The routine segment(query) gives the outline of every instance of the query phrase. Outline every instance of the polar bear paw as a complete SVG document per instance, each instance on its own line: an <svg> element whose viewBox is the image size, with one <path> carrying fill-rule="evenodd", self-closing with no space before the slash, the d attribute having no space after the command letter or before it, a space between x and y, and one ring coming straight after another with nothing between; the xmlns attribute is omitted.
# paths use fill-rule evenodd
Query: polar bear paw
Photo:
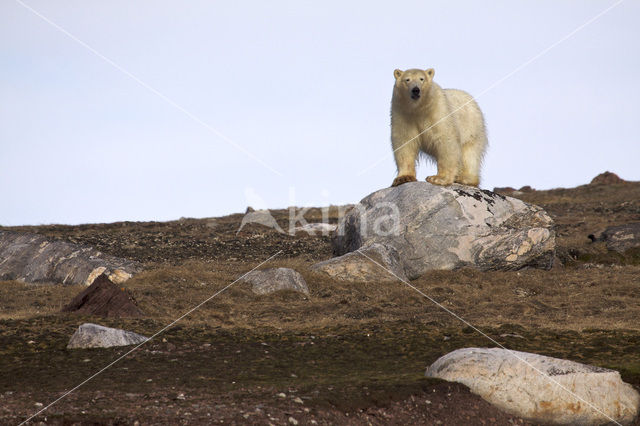
<svg viewBox="0 0 640 426"><path fill-rule="evenodd" d="M433 175L435 176L430 176L426 178L426 181L433 184L438 185L449 185L453 183L454 179L449 177L438 175Z"/></svg>
<svg viewBox="0 0 640 426"><path fill-rule="evenodd" d="M403 175L395 178L391 186L395 187L408 182L413 182L417 181L416 177L415 176L407 175Z"/></svg>

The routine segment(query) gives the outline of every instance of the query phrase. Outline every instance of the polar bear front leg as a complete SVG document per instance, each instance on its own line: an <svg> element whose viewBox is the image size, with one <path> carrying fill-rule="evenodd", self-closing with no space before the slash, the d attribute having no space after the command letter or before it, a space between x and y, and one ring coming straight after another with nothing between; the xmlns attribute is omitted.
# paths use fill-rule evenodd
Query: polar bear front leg
<svg viewBox="0 0 640 426"><path fill-rule="evenodd" d="M461 161L461 151L459 145L455 144L448 144L448 146L442 146L445 144L441 144L438 148L438 151L435 156L437 163L437 175L426 177L427 182L437 185L449 185L454 182L459 172Z"/></svg>
<svg viewBox="0 0 640 426"><path fill-rule="evenodd" d="M394 151L394 155L398 173L392 184L392 188L408 182L416 182L416 164L419 148L417 138L412 138L403 132L395 131L392 127L392 146Z"/></svg>
<svg viewBox="0 0 640 426"><path fill-rule="evenodd" d="M417 144L410 142L394 151L395 160L397 165L398 173L392 184L392 188L408 182L416 182L416 174L415 165L418 153Z"/></svg>

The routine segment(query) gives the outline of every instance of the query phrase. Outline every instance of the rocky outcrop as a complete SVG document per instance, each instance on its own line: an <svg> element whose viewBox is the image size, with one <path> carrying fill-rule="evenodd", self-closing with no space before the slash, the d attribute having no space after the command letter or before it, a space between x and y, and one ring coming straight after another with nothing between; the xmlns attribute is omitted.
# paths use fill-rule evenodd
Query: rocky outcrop
<svg viewBox="0 0 640 426"><path fill-rule="evenodd" d="M620 178L617 174L607 171L598 175L591 180L590 185L610 185L614 184L627 183L627 181Z"/></svg>
<svg viewBox="0 0 640 426"><path fill-rule="evenodd" d="M552 220L543 209L519 200L476 188L459 185L443 187L424 182L414 182L378 191L366 197L341 220L334 243L334 252L341 257L316 264L313 268L338 278L358 280L366 274L348 274L348 270L368 270L365 266L354 266L357 257L348 253L374 250L380 258L390 260L381 264L400 276L413 280L431 269L454 269L467 266L487 270L512 270L526 267L551 268L555 252L555 236ZM360 256L363 262L370 262L366 257ZM379 277L384 271L378 270Z"/></svg>
<svg viewBox="0 0 640 426"><path fill-rule="evenodd" d="M505 411L532 421L544 423L594 425L613 422L628 424L637 416L640 405L640 395L628 384L622 381L617 371L529 353L496 348L467 348L454 351L436 360L426 371L426 376L462 383L484 399Z"/></svg>
<svg viewBox="0 0 640 426"><path fill-rule="evenodd" d="M80 293L67 305L61 311L110 318L133 317L140 317L144 315L142 311L138 308L126 290L117 286L110 281L107 276L103 274L98 277L91 285Z"/></svg>
<svg viewBox="0 0 640 426"><path fill-rule="evenodd" d="M72 336L67 346L67 349L89 348L104 348L118 346L125 346L137 344L147 341L148 338L133 332L101 326L96 324L89 323L81 324Z"/></svg>
<svg viewBox="0 0 640 426"><path fill-rule="evenodd" d="M136 262L104 254L91 247L74 244L64 241L50 241L42 235L7 231L0 231L0 280L15 280L27 282L50 282L54 283L91 285L98 276L105 274L116 284L124 282L141 269L140 265Z"/></svg>
<svg viewBox="0 0 640 426"><path fill-rule="evenodd" d="M283 290L293 290L309 296L309 290L305 280L297 271L289 268L269 268L261 270L255 270L245 275L240 281L246 282L251 284L253 293L260 295L264 295Z"/></svg>

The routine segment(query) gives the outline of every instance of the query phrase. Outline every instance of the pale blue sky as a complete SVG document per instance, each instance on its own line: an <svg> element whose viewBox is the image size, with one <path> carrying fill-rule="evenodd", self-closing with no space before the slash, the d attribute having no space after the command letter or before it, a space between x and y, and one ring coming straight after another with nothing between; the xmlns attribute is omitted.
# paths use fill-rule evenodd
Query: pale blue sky
<svg viewBox="0 0 640 426"><path fill-rule="evenodd" d="M389 110L394 68L436 68L435 80L442 86L462 89L476 95L616 2L612 1L389 2L301 1L238 2L190 1L22 1L248 151L254 159L13 0L0 1L0 221L1 225L102 222L121 220L167 220L182 217L208 217L243 211L248 204L265 208L352 203L391 183L396 173L389 142ZM609 170L628 180L640 180L640 142L637 129L640 57L640 1L627 0L494 88L478 97L488 125L490 145L484 168L482 187L531 185L536 188L570 187L586 183L598 173ZM417 173L420 180L434 172L434 166L422 164Z"/></svg>

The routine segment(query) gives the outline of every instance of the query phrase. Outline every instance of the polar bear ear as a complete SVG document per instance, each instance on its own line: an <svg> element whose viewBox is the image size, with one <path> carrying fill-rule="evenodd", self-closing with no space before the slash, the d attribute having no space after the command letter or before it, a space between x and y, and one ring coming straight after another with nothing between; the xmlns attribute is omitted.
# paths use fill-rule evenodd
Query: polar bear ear
<svg viewBox="0 0 640 426"><path fill-rule="evenodd" d="M403 72L403 71L399 69L395 69L394 72L394 76L397 80L398 79L402 76Z"/></svg>
<svg viewBox="0 0 640 426"><path fill-rule="evenodd" d="M432 68L428 68L430 69L425 70L426 74L431 78L433 78L434 74L435 74L435 70Z"/></svg>

